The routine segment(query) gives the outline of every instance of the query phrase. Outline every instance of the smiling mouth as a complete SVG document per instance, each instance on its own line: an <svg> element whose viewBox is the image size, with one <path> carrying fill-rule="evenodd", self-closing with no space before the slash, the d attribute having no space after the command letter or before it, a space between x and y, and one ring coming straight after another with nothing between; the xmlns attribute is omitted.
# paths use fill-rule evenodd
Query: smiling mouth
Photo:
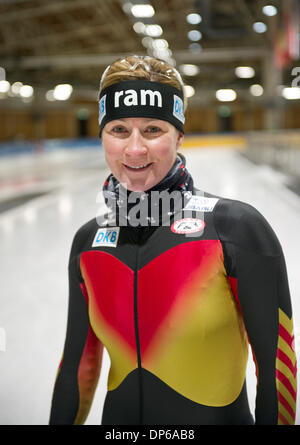
<svg viewBox="0 0 300 445"><path fill-rule="evenodd" d="M128 170L138 172L145 171L148 167L152 165L152 162L150 163L137 166L132 166L125 164L124 165Z"/></svg>

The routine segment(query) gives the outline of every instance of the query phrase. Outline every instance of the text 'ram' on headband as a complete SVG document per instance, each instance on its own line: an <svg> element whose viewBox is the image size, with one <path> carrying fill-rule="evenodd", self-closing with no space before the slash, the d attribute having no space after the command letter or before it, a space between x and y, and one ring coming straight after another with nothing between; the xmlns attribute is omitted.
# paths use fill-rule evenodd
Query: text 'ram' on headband
<svg viewBox="0 0 300 445"><path fill-rule="evenodd" d="M175 126L180 132L184 133L184 101L183 92L167 84L142 79L136 80L122 81L104 88L100 93L99 108L99 114L100 136L105 125L110 121L122 118L137 117L143 117L163 120L168 122Z"/></svg>

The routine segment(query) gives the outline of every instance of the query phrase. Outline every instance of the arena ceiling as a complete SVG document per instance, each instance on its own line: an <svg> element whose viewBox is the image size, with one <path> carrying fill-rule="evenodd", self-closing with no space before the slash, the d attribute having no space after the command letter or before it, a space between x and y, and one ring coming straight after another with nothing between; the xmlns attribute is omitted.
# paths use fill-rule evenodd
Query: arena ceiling
<svg viewBox="0 0 300 445"><path fill-rule="evenodd" d="M58 84L71 84L76 93L93 99L98 87L101 74L106 66L118 57L130 54L153 54L169 58L180 71L183 64L192 64L197 67L193 75L183 75L185 82L195 88L196 97L205 97L206 92L221 88L234 88L238 90L247 90L251 84L266 84L266 76L273 75L270 70L274 37L282 16L283 8L295 0L185 0L51 0L0 0L0 65L5 71L6 80L11 83L20 82L31 85L35 92L43 91L54 87ZM150 4L155 12L151 17L135 17L132 8L138 4ZM237 66L252 66L256 74L250 79L241 79L236 76L235 70ZM262 8L269 4L277 7L277 13L274 17L265 15ZM192 13L201 15L201 23L188 23L187 16ZM283 72L281 80L288 83L291 70L290 64ZM265 32L254 31L253 24L263 22L267 28Z"/></svg>

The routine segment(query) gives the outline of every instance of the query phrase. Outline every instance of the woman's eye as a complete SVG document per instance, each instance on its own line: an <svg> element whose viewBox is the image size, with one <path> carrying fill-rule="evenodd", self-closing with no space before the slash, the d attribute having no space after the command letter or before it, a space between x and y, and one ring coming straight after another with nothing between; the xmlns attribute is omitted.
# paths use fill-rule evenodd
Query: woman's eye
<svg viewBox="0 0 300 445"><path fill-rule="evenodd" d="M123 133L127 131L125 127L121 126L116 126L112 128L112 131L115 133Z"/></svg>
<svg viewBox="0 0 300 445"><path fill-rule="evenodd" d="M158 133L162 130L158 127L154 126L151 126L147 128L146 131L146 132L151 133Z"/></svg>

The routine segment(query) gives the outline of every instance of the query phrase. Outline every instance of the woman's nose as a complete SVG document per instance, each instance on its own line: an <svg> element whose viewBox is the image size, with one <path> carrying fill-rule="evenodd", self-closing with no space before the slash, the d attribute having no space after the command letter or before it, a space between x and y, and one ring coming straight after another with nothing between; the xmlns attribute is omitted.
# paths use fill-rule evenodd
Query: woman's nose
<svg viewBox="0 0 300 445"><path fill-rule="evenodd" d="M132 155L133 154L142 154L147 152L147 149L144 138L138 129L133 129L129 137L126 141L127 142L125 150L126 154Z"/></svg>

